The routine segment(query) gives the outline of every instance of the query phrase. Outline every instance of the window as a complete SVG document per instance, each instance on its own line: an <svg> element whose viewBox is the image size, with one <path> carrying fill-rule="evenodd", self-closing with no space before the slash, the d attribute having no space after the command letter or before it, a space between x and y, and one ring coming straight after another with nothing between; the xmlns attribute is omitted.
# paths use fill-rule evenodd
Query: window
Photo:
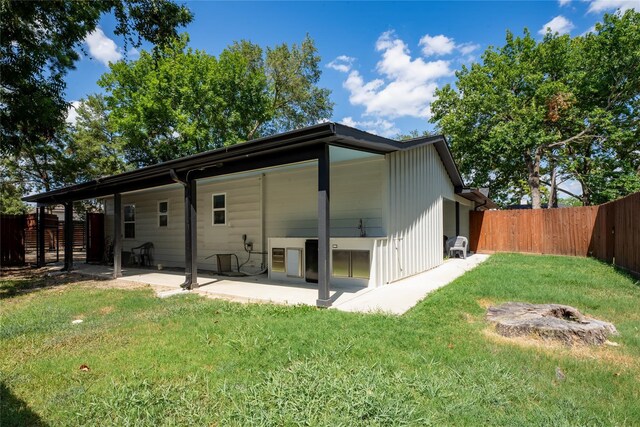
<svg viewBox="0 0 640 427"><path fill-rule="evenodd" d="M158 226L161 227L167 227L168 225L168 201L159 201L158 204Z"/></svg>
<svg viewBox="0 0 640 427"><path fill-rule="evenodd" d="M135 239L135 204L129 204L124 206L124 238L129 239Z"/></svg>
<svg viewBox="0 0 640 427"><path fill-rule="evenodd" d="M212 199L213 212L212 217L213 225L226 225L226 194L222 193L223 194L213 194Z"/></svg>

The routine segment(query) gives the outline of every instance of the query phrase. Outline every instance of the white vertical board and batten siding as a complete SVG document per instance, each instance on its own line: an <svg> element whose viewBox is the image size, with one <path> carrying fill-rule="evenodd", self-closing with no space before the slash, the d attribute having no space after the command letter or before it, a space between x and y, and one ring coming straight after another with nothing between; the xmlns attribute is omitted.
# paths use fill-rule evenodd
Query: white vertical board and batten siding
<svg viewBox="0 0 640 427"><path fill-rule="evenodd" d="M470 212L474 210L475 206L475 203L456 195L456 199L459 203L460 217L460 235L470 238Z"/></svg>
<svg viewBox="0 0 640 427"><path fill-rule="evenodd" d="M385 283L393 282L405 277L411 276L438 266L443 262L442 238L443 234L443 197L454 199L454 188L434 147L429 145L406 151L396 152L385 156L388 163L389 223L388 241L376 241L375 252L377 274L384 278Z"/></svg>

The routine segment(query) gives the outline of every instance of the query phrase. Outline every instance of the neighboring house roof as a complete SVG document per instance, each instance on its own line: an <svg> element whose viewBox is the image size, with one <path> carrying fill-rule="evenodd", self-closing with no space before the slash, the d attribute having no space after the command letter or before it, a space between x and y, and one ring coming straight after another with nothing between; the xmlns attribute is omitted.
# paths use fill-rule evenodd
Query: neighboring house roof
<svg viewBox="0 0 640 427"><path fill-rule="evenodd" d="M135 170L82 183L47 192L23 197L24 201L51 204L100 197L120 192L126 192L175 183L177 179L207 177L269 167L281 164L316 159L319 151L314 149L327 144L340 147L380 154L386 154L432 144L439 155L457 193L466 198L474 200L466 196L464 184L444 136L423 137L404 141L399 141L379 136L340 124L331 122L320 124L184 157L145 167Z"/></svg>

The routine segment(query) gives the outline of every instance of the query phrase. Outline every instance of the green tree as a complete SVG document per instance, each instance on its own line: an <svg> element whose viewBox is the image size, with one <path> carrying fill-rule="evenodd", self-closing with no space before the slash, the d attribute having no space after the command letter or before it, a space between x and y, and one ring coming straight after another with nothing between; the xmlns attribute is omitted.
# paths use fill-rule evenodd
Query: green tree
<svg viewBox="0 0 640 427"><path fill-rule="evenodd" d="M106 13L113 13L117 21L116 34L124 36L126 43L138 47L143 39L157 45L163 45L176 36L176 29L191 21L192 15L186 8L168 0L45 1L22 1L0 0L0 131L1 137L0 152L3 158L0 172L5 182L13 182L20 191L49 190L60 184L69 182L69 171L73 166L67 156L68 138L65 120L69 104L64 100L65 84L64 79L68 71L74 68L86 36L95 29L101 16ZM20 205L18 191L9 191L3 185L3 206L8 206L10 198L15 198L10 204Z"/></svg>
<svg viewBox="0 0 640 427"><path fill-rule="evenodd" d="M466 178L476 186L490 186L494 195L506 202L523 191L521 183L525 182L534 208L539 208L542 200L542 180L551 180L551 194L555 194L554 188L557 175L567 175L582 183L584 204L607 199L615 192L622 193L633 190L638 179L638 115L638 99L640 95L640 14L628 10L624 15L605 15L604 23L596 26L596 33L576 38L548 33L541 42L536 42L525 29L523 37L515 37L508 32L505 45L499 48L490 48L482 55L483 63L462 68L457 74L456 89L448 85L436 92L438 98L432 106L438 129L448 135ZM597 171L601 172L601 178L593 179ZM618 168L612 165L622 163Z"/></svg>
<svg viewBox="0 0 640 427"><path fill-rule="evenodd" d="M20 199L24 193L24 181L16 179L15 167L11 160L5 157L0 160L0 169L2 172L0 175L0 213L5 214L19 214L27 212L27 205Z"/></svg>
<svg viewBox="0 0 640 427"><path fill-rule="evenodd" d="M65 154L71 165L68 169L69 176L65 179L74 182L83 182L103 176L107 176L123 172L127 169L124 158L120 137L114 130L112 125L109 121L109 113L107 109L106 102L103 95L91 95L79 102L76 121L73 125L70 125L65 148Z"/></svg>
<svg viewBox="0 0 640 427"><path fill-rule="evenodd" d="M426 130L420 132L416 129L413 129L405 134L401 133L396 136L395 139L404 141L414 139L425 137L435 136L437 134L436 133Z"/></svg>
<svg viewBox="0 0 640 427"><path fill-rule="evenodd" d="M320 76L319 60L313 42L307 37L300 46L283 44L265 52L261 47L246 41L236 42L220 54L218 58L187 47L188 38L183 36L160 50L156 55L143 51L137 61L112 63L110 72L102 76L99 83L106 90L110 124L121 137L126 160L136 166L148 165L315 123L330 116L332 108L328 90L316 87Z"/></svg>
<svg viewBox="0 0 640 427"><path fill-rule="evenodd" d="M574 40L578 59L575 64L576 79L579 83L574 86L577 112L574 131L584 134L565 146L564 151L567 161L566 169L582 186L583 204L602 203L640 189L640 98L640 13L629 11L623 15L605 15L602 24L596 24L596 32Z"/></svg>
<svg viewBox="0 0 640 427"><path fill-rule="evenodd" d="M68 105L64 98L65 83L64 78L79 58L78 50L86 36L95 29L101 16L112 11L119 22L114 33L124 36L129 43L139 46L142 39L161 45L176 36L176 28L191 22L192 15L186 8L168 0L49 1L22 1L0 0L0 71L2 90L0 94L2 133L2 152L19 152L24 145L43 145L63 126Z"/></svg>

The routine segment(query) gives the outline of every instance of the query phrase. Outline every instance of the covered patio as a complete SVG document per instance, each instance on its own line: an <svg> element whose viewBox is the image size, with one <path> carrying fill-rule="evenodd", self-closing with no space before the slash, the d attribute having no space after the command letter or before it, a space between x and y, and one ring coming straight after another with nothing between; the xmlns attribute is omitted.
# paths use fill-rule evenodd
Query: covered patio
<svg viewBox="0 0 640 427"><path fill-rule="evenodd" d="M375 312L400 315L409 310L430 293L444 286L488 259L488 255L475 254L463 259L450 259L440 266L426 272L377 288L354 286L332 286L329 297L332 308L342 311L370 313ZM245 303L271 303L287 305L316 305L317 287L313 285L300 285L268 279L266 274L254 276L238 277L230 277L201 273L199 275L199 287L190 292L209 297ZM155 270L136 268L123 268L117 281L143 283L151 286L159 296L171 296L189 292L180 288L184 278L184 272L180 271ZM73 272L100 279L113 279L113 269L103 265L80 264Z"/></svg>
<svg viewBox="0 0 640 427"><path fill-rule="evenodd" d="M198 211L197 182L205 179L306 162L314 162L316 166L315 188L317 205L317 226L314 234L317 241L317 285L311 285L310 289L315 289L315 305L322 307L328 307L335 303L335 295L342 292L330 289L331 274L330 267L331 248L330 243L330 146L379 155L408 150L437 140L436 150L446 151L446 143L440 138L430 138L399 142L367 133L335 123L324 123L318 125L190 156L64 188L26 197L25 201L37 203L43 218L46 205L64 204L65 216L71 219L74 201L99 198L108 196L113 198L113 268L111 272L113 278L121 277L126 266L123 257L123 238L124 224L122 195L131 192L170 185L180 185L183 189L184 235L184 272L179 284L182 288L190 290L208 286L209 278L198 276ZM71 257L65 257L65 269L70 271L77 267ZM70 245L74 242L70 229L65 228L66 243ZM453 161L448 155L446 167L451 170L456 169ZM179 274L172 274L171 284L175 282ZM303 289L307 295L307 288L298 286L293 289Z"/></svg>
<svg viewBox="0 0 640 427"><path fill-rule="evenodd" d="M351 296L369 292L436 267L442 262L442 194L468 196L444 137L437 136L397 141L329 122L165 162L24 198L38 204L41 219L46 206L64 204L66 219L72 219L74 202L90 199L104 200L105 218L100 230L110 229L110 244L100 262L113 264L113 268L98 273L114 278L143 276L150 281L155 274L169 275L162 282L177 289L197 290L228 295L233 283L246 283L247 293L233 297L247 300L308 304L312 294L315 306L326 307L341 304ZM236 257L236 273L251 260L251 253L260 255L261 264L250 265L242 273L269 272L269 283L255 281L255 277L224 279L199 275L199 270L229 271L220 257ZM182 268L180 272L137 272L129 267L132 253L139 264ZM74 264L73 256L65 256L64 267L67 271L94 267ZM73 245L72 227L64 227L65 245ZM288 286L292 292L276 292L267 286ZM293 175L292 170L305 167L309 174ZM238 251L249 258L242 265L238 261ZM150 248L147 254L132 252L144 246ZM215 268L209 260L213 255L218 261ZM235 178L234 185L222 183ZM240 182L251 183L240 189ZM136 199L141 216L136 214ZM38 245L44 246L41 234Z"/></svg>
<svg viewBox="0 0 640 427"><path fill-rule="evenodd" d="M272 303L288 305L315 305L318 293L317 285L313 284L302 285L268 279L267 274L239 277L232 277L217 275L200 271L198 275L198 287L193 289L192 292L210 297L246 303ZM184 281L184 271L178 270L157 270L123 267L117 280L130 282L143 283L152 286L159 296L169 296L185 292L181 286ZM345 302L367 290L367 287L353 286L333 286L330 292L330 303ZM81 264L76 266L73 272L100 279L113 279L113 268L102 265Z"/></svg>

